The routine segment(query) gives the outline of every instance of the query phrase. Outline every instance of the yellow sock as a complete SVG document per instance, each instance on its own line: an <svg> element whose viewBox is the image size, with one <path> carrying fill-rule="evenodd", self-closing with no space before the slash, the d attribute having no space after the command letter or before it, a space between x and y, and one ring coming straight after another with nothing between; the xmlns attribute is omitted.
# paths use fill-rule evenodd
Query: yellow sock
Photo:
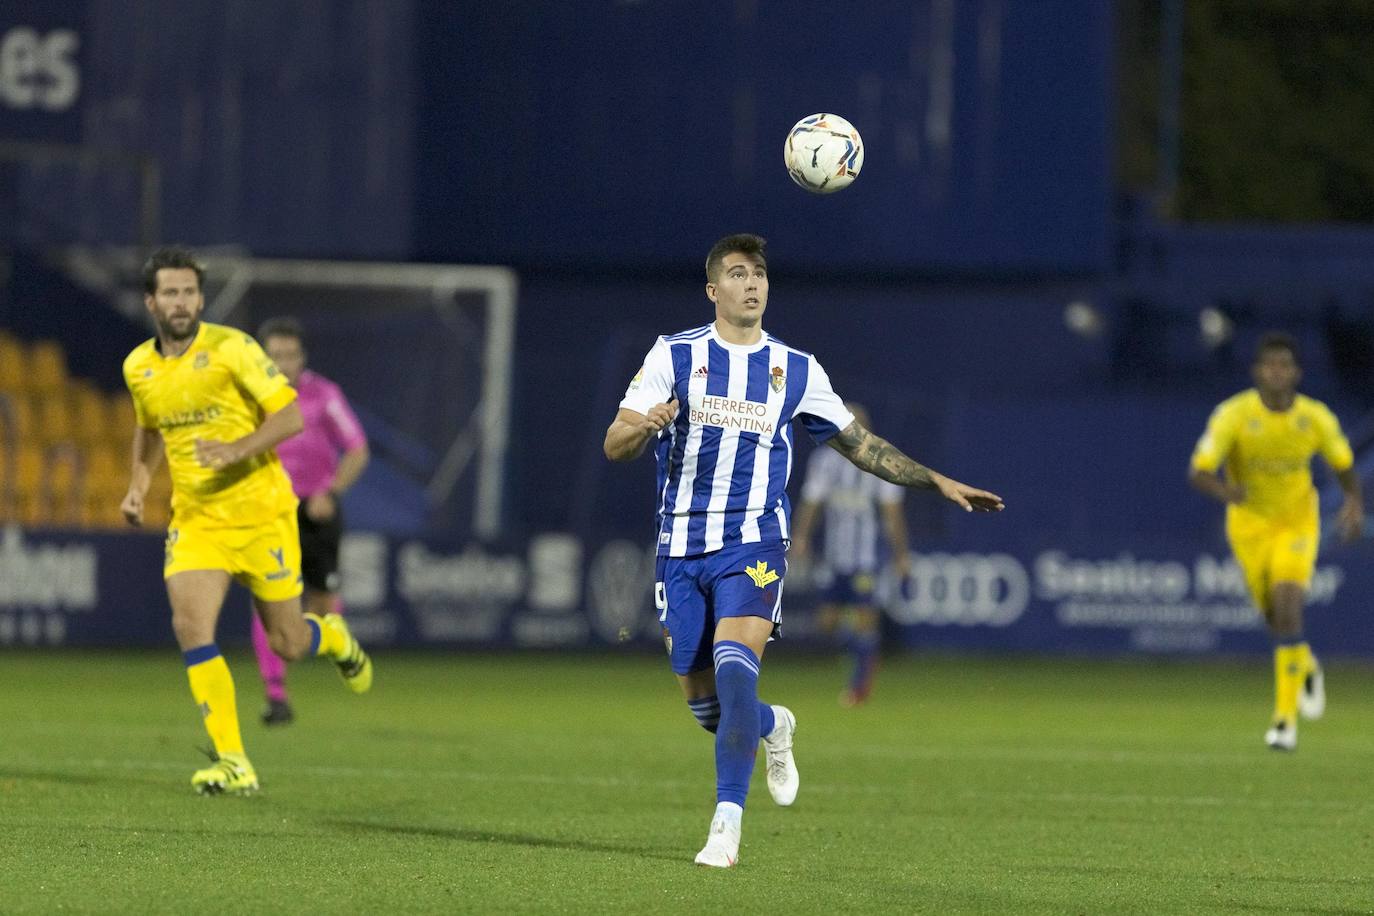
<svg viewBox="0 0 1374 916"><path fill-rule="evenodd" d="M318 629L320 635L315 655L333 658L340 658L348 649L347 642L342 632L332 627L328 626L321 616L311 613L305 613L305 617L312 625Z"/></svg>
<svg viewBox="0 0 1374 916"><path fill-rule="evenodd" d="M1308 656L1304 644L1281 645L1275 647L1274 657L1275 665L1275 719L1287 721L1291 723L1296 720L1298 695L1301 683L1306 674L1305 661Z"/></svg>
<svg viewBox="0 0 1374 916"><path fill-rule="evenodd" d="M1305 641L1298 644L1296 648L1300 650L1301 654L1300 658L1302 677L1315 670L1317 666L1316 659L1310 648L1310 645Z"/></svg>
<svg viewBox="0 0 1374 916"><path fill-rule="evenodd" d="M184 653L192 695L202 713L206 729L218 754L244 754L237 712L234 685L228 665L214 643Z"/></svg>

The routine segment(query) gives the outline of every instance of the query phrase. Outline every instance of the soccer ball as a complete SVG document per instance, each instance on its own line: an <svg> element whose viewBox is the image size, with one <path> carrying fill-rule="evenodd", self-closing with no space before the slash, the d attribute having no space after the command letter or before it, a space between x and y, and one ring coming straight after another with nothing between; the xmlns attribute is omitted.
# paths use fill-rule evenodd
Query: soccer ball
<svg viewBox="0 0 1374 916"><path fill-rule="evenodd" d="M784 161L789 174L798 185L811 192L825 194L840 190L851 184L859 174L864 160L863 144L859 133L847 120L834 114L818 113L803 118L792 127L785 142Z"/></svg>

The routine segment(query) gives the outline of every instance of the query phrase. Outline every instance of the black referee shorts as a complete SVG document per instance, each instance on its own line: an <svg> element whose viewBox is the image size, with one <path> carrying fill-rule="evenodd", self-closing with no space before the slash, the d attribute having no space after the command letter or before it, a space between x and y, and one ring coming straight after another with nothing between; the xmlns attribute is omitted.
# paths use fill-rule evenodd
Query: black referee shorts
<svg viewBox="0 0 1374 916"><path fill-rule="evenodd" d="M343 526L341 510L337 503L334 517L327 522L318 522L307 516L305 501L298 506L298 520L301 549L301 563L302 577L305 587L313 590L333 593L339 591L339 551Z"/></svg>

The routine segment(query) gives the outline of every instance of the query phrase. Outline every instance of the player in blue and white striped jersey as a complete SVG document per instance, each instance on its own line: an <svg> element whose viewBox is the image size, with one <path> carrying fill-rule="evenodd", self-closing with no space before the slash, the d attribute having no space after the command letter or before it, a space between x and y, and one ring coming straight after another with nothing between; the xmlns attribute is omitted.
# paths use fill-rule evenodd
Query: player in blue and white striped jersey
<svg viewBox="0 0 1374 916"><path fill-rule="evenodd" d="M831 449L815 449L809 458L788 555L798 563L810 558L812 534L818 521L822 521L823 543L821 562L830 575L819 613L821 628L829 633L838 629L854 662L849 684L841 695L841 705L852 707L865 701L870 695L877 666L881 633L877 589L884 559L884 539L899 583L904 580L909 570L907 529L902 507L904 489L863 471ZM863 407L849 402L848 407L862 427L870 424Z"/></svg>
<svg viewBox="0 0 1374 916"><path fill-rule="evenodd" d="M653 439L658 466L656 599L672 666L698 723L716 735L717 806L706 845L696 857L697 864L728 868L737 862L742 814L758 741L764 740L769 792L780 805L792 804L800 782L791 751L796 720L787 708L760 703L757 692L761 655L781 624L781 597L789 532L786 489L793 457L792 420L799 419L815 441L830 445L860 468L898 485L935 489L970 512L1002 510L1001 497L954 481L917 463L855 421L814 356L785 345L761 329L769 289L763 238L743 233L720 239L708 253L706 295L716 305L713 324L658 339L631 383L606 434L603 451L612 461L632 461Z"/></svg>

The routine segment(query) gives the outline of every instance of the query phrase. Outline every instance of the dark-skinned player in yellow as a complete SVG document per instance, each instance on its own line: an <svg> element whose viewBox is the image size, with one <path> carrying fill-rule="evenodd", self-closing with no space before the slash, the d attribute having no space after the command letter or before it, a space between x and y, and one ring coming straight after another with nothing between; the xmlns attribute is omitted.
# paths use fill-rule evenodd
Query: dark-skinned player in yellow
<svg viewBox="0 0 1374 916"><path fill-rule="evenodd" d="M1303 635L1303 604L1313 574L1320 536L1318 496L1311 477L1311 460L1319 453L1335 474L1345 495L1336 520L1342 536L1354 539L1364 527L1361 483L1354 469L1352 450L1335 416L1325 404L1296 392L1302 375L1295 341L1286 334L1268 333L1261 339L1252 371L1255 387L1224 401L1214 411L1191 459L1190 481L1196 489L1226 504L1226 533L1253 602L1264 616L1275 645L1275 709L1264 740L1272 750L1295 750L1298 718L1318 719L1326 709L1323 673Z"/></svg>

